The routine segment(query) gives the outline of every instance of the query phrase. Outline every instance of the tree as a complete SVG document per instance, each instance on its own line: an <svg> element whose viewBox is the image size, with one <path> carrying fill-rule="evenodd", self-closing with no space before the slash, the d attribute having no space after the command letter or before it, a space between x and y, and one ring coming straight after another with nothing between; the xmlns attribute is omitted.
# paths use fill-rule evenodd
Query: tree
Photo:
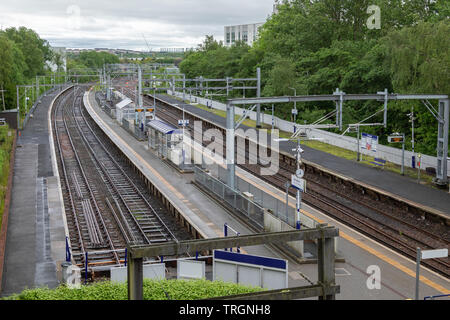
<svg viewBox="0 0 450 320"><path fill-rule="evenodd" d="M6 91L4 95L6 105L8 109L13 108L16 104L16 84L24 83L24 73L27 68L24 57L21 51L14 42L9 39L4 32L0 32L0 86Z"/></svg>
<svg viewBox="0 0 450 320"><path fill-rule="evenodd" d="M5 34L10 40L14 42L21 51L25 60L27 68L24 72L24 76L27 78L32 78L39 74L44 72L45 62L52 60L52 53L49 45L47 41L40 38L36 32L30 29L23 27L18 28L20 29L12 28L5 29Z"/></svg>

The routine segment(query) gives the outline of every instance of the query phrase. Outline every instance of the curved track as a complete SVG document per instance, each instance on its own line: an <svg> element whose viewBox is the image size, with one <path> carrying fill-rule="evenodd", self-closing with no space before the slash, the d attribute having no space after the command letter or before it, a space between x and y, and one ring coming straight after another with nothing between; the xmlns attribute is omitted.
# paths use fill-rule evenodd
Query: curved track
<svg viewBox="0 0 450 320"><path fill-rule="evenodd" d="M128 244L144 245L178 240L160 215L168 213L160 207L156 210L142 187L130 177L129 170L112 153L113 148L106 140L100 138L84 113L82 105L82 98L84 91L75 86L61 95L55 102L52 118L53 124L53 135L57 152L61 183L74 263L84 267L87 261L90 268L102 268L123 264L125 260L125 249Z"/></svg>

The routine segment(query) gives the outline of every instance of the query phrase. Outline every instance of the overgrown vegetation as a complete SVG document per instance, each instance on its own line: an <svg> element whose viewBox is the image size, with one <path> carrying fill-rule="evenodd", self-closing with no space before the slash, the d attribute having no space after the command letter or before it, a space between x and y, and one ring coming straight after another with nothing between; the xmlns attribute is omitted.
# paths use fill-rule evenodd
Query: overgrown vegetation
<svg viewBox="0 0 450 320"><path fill-rule="evenodd" d="M4 210L6 192L10 167L10 159L12 148L14 136L13 131L9 129L7 125L5 126L0 126L0 226L2 225L2 221Z"/></svg>
<svg viewBox="0 0 450 320"><path fill-rule="evenodd" d="M337 87L347 93L375 93L386 88L391 92L399 93L448 94L450 90L450 25L449 21L450 5L448 1L442 0L431 1L419 0L394 1L388 0L365 0L357 1L335 0L293 0L280 5L278 13L271 16L262 27L259 38L252 47L238 42L228 48L209 35L195 52L187 53L179 68L189 79L200 75L206 78L243 77L254 77L258 66L262 69L262 96L293 95L295 87L297 95L331 94ZM411 126L407 115L413 107L417 117L415 125L415 151L431 155L435 154L437 134L437 122L420 101L389 102L388 127L364 127L365 132L380 136L380 143L387 144L387 135L393 132L404 132L407 137L406 147L410 148ZM346 102L344 110L344 123L357 123L381 109L382 103L375 101ZM311 123L336 108L333 103L297 103L298 112L297 123ZM379 5L381 12L381 29L369 29L366 24L372 13L367 13L368 5ZM291 119L292 103L276 106L275 115L285 119ZM381 122L383 117L380 113L369 122ZM242 97L243 91L233 90L235 97ZM246 92L246 96L254 95L254 91ZM431 101L436 107L438 101Z"/></svg>
<svg viewBox="0 0 450 320"><path fill-rule="evenodd" d="M158 281L154 280L144 279L143 294L145 300L192 300L255 292L264 290L260 288L244 286L235 284L218 281L213 282L205 280L164 280ZM70 289L65 286L61 286L55 289L42 288L38 289L25 290L21 293L9 297L6 299L19 300L127 300L127 285L105 281L89 285L83 286L79 289Z"/></svg>

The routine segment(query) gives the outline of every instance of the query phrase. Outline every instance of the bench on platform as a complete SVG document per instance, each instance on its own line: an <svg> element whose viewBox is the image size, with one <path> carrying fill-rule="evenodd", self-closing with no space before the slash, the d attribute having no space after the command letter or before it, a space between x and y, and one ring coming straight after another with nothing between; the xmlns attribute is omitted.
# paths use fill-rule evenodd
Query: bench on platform
<svg viewBox="0 0 450 320"><path fill-rule="evenodd" d="M385 168L384 167L386 163L386 160L379 158L374 158L374 161L371 161L370 163L379 167Z"/></svg>

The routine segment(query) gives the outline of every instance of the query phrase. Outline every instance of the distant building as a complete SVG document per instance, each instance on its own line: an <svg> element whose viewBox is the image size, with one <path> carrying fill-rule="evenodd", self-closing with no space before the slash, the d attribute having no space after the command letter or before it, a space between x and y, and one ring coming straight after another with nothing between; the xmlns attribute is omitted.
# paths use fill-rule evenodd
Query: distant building
<svg viewBox="0 0 450 320"><path fill-rule="evenodd" d="M257 38L259 33L259 28L265 23L256 23L252 24L248 24L229 26L224 26L224 42L225 46L230 46L236 42L241 41L246 43L251 46L255 42Z"/></svg>
<svg viewBox="0 0 450 320"><path fill-rule="evenodd" d="M186 51L187 51L187 47L186 49L184 48L160 48L160 53L182 53Z"/></svg>
<svg viewBox="0 0 450 320"><path fill-rule="evenodd" d="M265 23L263 22L259 23L228 26L224 26L224 42L225 46L230 46L237 41L242 41L246 43L251 46L255 42L258 37L259 33L259 28ZM279 5L285 2L290 2L287 0L275 0L273 6L273 14L277 14Z"/></svg>

